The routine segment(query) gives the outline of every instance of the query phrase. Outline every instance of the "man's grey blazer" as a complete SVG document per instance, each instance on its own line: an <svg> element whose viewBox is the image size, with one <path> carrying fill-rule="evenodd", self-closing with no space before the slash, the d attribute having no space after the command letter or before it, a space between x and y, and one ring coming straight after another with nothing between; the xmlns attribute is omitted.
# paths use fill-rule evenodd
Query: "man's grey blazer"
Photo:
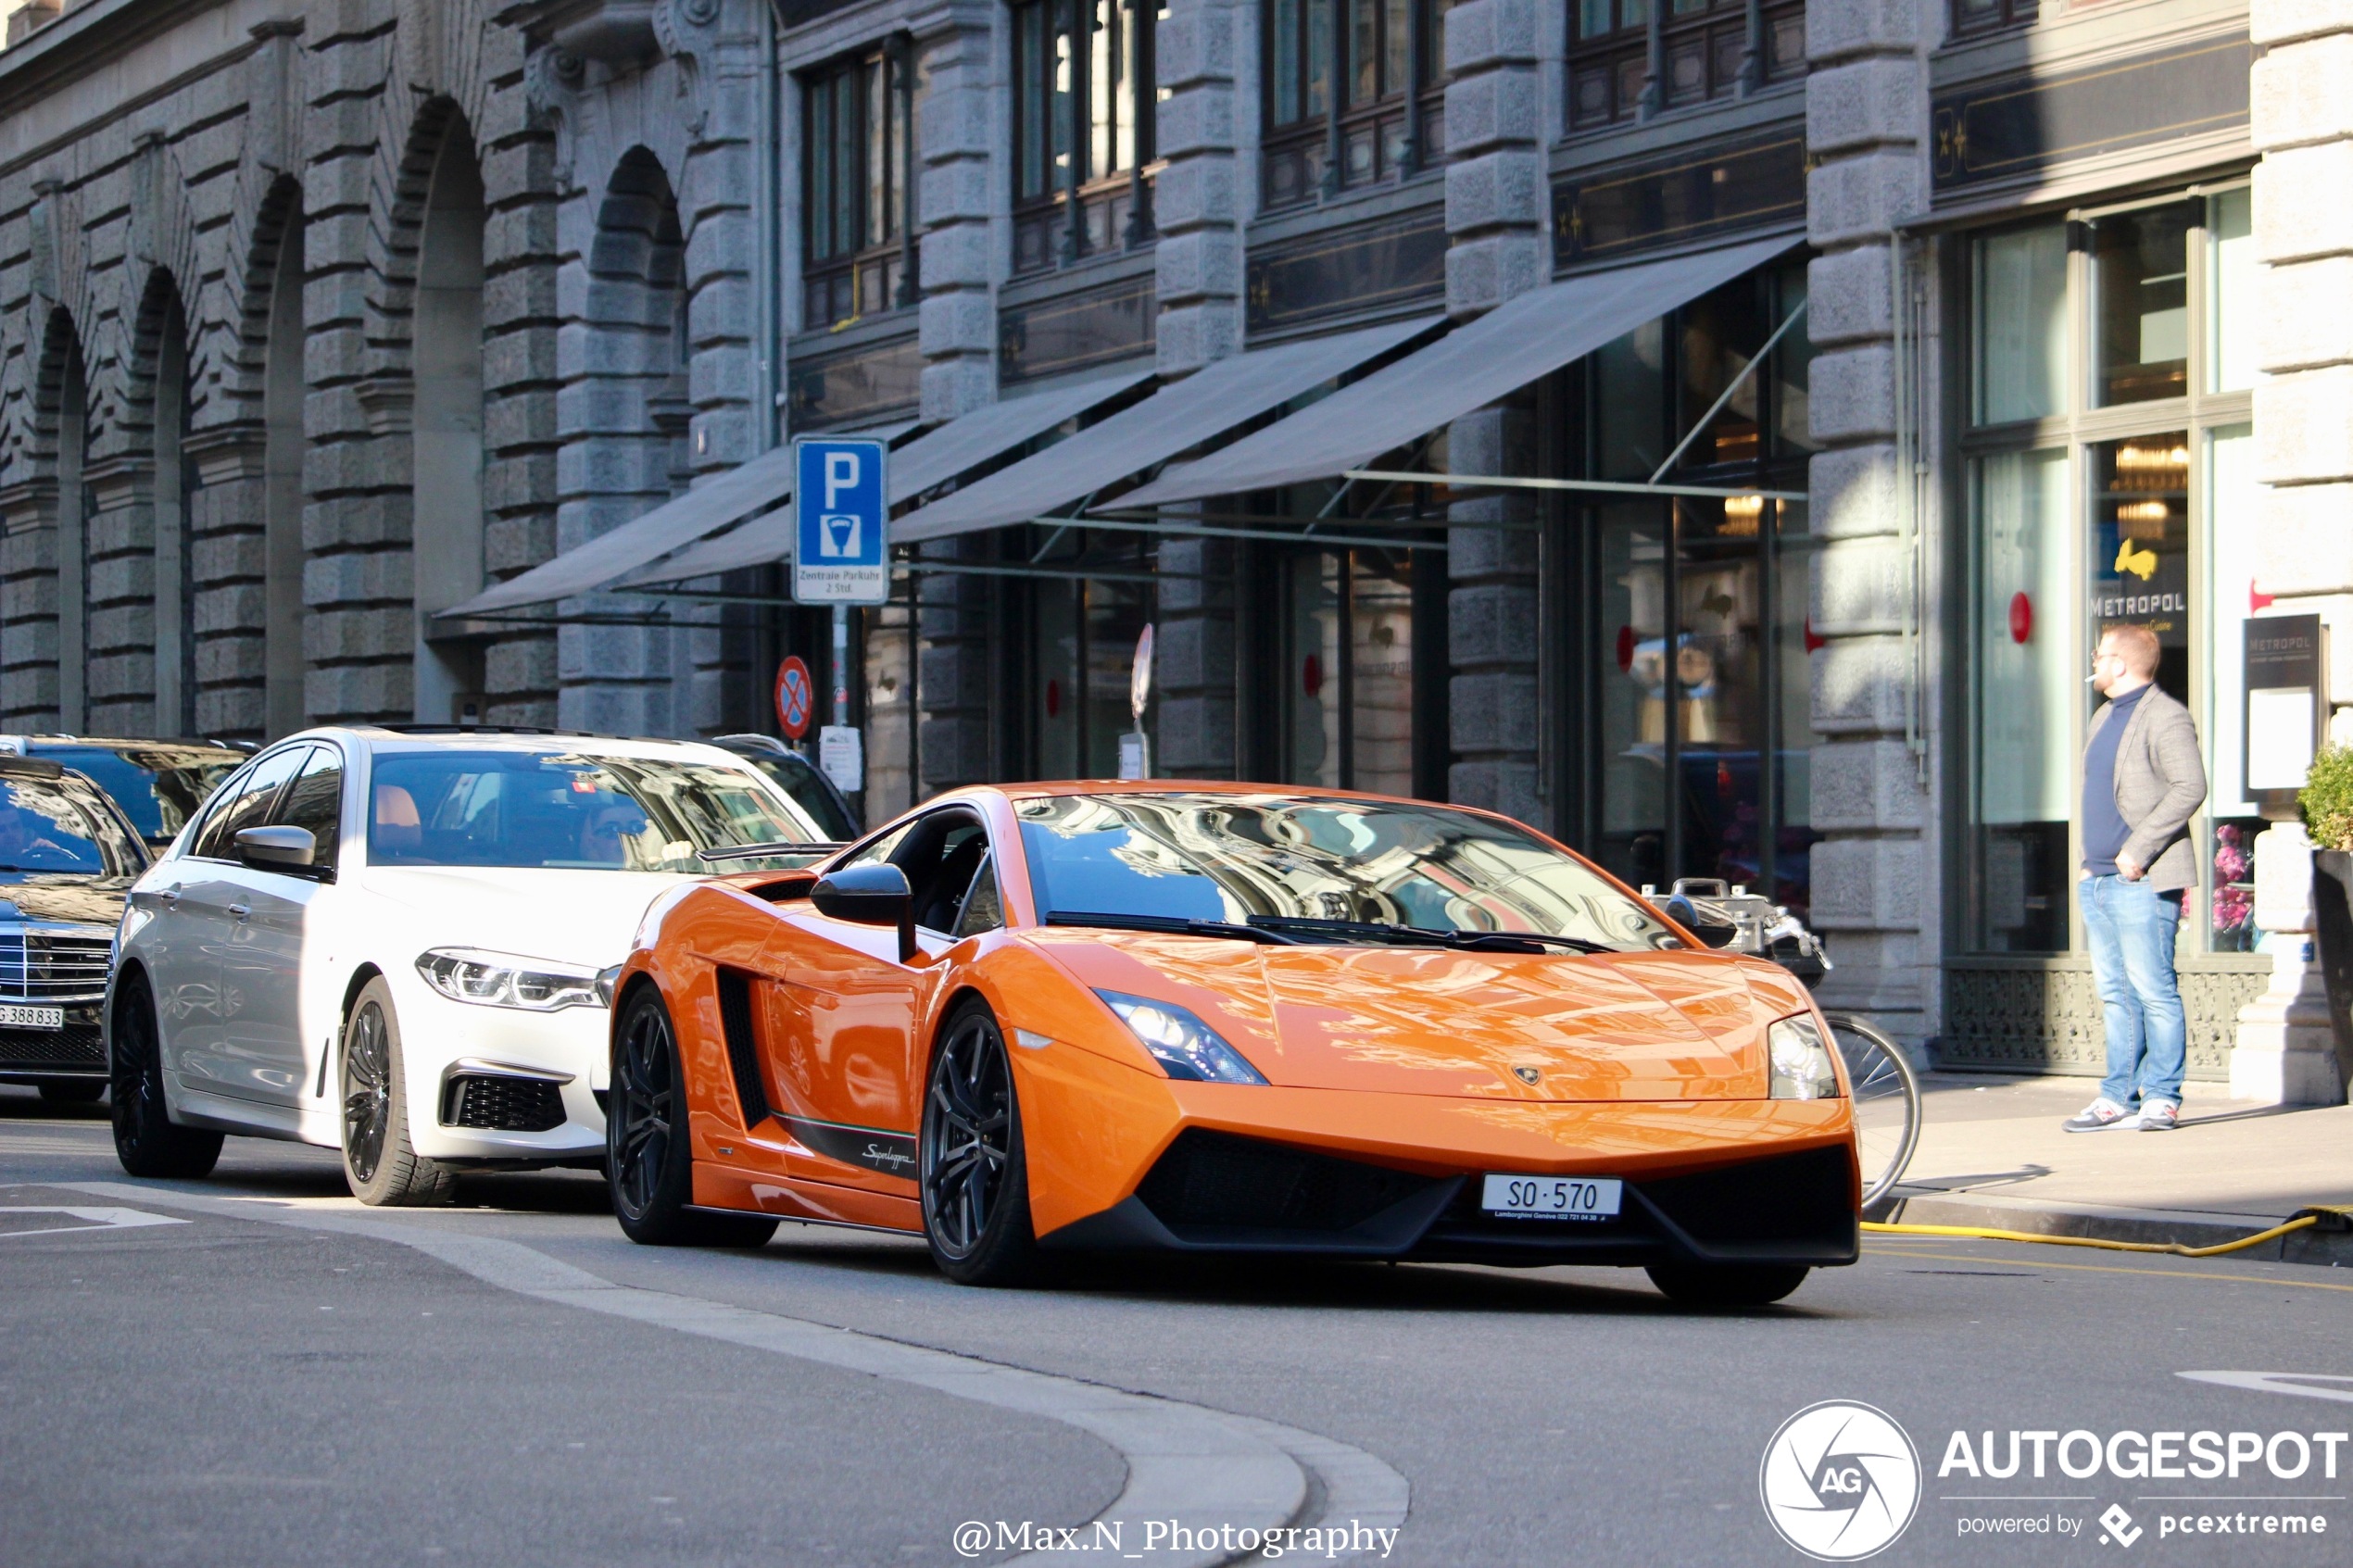
<svg viewBox="0 0 2353 1568"><path fill-rule="evenodd" d="M2158 891L2186 888L2199 882L2197 858L2187 830L2192 818L2208 791L2194 721L2184 706L2153 684L2144 690L2119 741L2114 768L2114 797L2119 814L2131 831L2121 851L2147 868L2146 882ZM2088 734L2097 735L2115 709L2106 702L2092 718Z"/></svg>

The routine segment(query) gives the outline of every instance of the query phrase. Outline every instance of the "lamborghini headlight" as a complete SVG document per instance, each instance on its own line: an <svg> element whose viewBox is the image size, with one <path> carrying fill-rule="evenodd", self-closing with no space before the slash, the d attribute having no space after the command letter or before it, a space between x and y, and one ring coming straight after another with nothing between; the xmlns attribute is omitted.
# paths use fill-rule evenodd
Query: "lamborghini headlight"
<svg viewBox="0 0 2353 1568"><path fill-rule="evenodd" d="M1775 1022L1767 1031L1771 1070L1769 1098L1806 1100L1837 1097L1841 1090L1828 1045L1811 1014L1799 1014Z"/></svg>
<svg viewBox="0 0 2353 1568"><path fill-rule="evenodd" d="M1100 989L1096 994L1114 1011L1172 1079L1264 1085L1269 1082L1221 1036L1193 1013L1175 1004Z"/></svg>
<svg viewBox="0 0 2353 1568"><path fill-rule="evenodd" d="M427 983L443 995L462 1002L547 1012L576 1006L605 1006L598 985L598 972L592 968L512 955L464 948L432 949L419 956L415 965Z"/></svg>

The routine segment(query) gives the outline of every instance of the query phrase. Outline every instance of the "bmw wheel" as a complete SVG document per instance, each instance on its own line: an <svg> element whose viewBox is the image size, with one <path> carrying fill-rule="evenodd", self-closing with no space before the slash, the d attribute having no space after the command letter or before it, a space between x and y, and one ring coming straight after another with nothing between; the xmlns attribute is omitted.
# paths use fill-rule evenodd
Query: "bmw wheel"
<svg viewBox="0 0 2353 1568"><path fill-rule="evenodd" d="M608 1180L615 1213L625 1235L639 1244L757 1248L770 1240L779 1222L761 1216L705 1211L692 1208L692 1169L683 1078L673 1026L659 991L649 984L637 988L624 1006L616 1037L608 1117Z"/></svg>
<svg viewBox="0 0 2353 1568"><path fill-rule="evenodd" d="M145 977L134 970L120 980L112 1004L109 1052L113 1134L120 1161L126 1173L142 1178L199 1178L211 1173L222 1148L223 1134L171 1123L164 1090L158 1031L153 1001Z"/></svg>
<svg viewBox="0 0 2353 1568"><path fill-rule="evenodd" d="M963 1284L990 1286L1020 1283L1036 1273L1038 1251L1029 1207L1019 1107L1002 1033L988 1007L975 998L950 1016L930 1073L921 1126L919 1174L925 1235L937 1265L951 1279Z"/></svg>
<svg viewBox="0 0 2353 1568"><path fill-rule="evenodd" d="M379 974L362 987L346 1018L341 1053L344 1161L348 1187L363 1203L371 1206L426 1206L447 1203L454 1194L454 1177L446 1168L413 1152L399 1029L388 983Z"/></svg>

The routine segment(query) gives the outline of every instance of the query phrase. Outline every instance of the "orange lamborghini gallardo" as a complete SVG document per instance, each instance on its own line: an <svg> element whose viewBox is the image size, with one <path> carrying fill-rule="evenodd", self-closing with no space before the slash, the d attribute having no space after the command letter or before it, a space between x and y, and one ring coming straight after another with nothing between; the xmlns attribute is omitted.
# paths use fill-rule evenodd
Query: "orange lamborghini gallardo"
<svg viewBox="0 0 2353 1568"><path fill-rule="evenodd" d="M973 1285L1026 1278L1054 1250L1265 1252L1505 1264L1640 1265L1674 1299L1715 1305L1759 1304L1787 1296L1811 1268L1856 1259L1858 1173L1843 1071L1805 988L1773 963L1713 951L1576 854L1502 816L1411 800L1289 787L1165 782L972 788L934 800L811 869L727 875L670 893L649 911L630 959L604 981L614 1016L608 1123L611 1193L623 1230L638 1242L759 1246L784 1218L922 1233L944 1273Z"/></svg>

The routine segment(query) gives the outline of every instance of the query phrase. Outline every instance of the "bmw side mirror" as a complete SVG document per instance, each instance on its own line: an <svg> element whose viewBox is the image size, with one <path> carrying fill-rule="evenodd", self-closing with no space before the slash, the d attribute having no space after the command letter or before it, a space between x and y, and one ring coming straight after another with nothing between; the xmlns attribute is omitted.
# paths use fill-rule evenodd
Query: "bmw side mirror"
<svg viewBox="0 0 2353 1568"><path fill-rule="evenodd" d="M1710 914L1704 914L1687 896L1679 894L1671 897L1661 906L1664 912L1677 923L1692 933L1710 948L1721 948L1731 943L1740 933L1737 925Z"/></svg>
<svg viewBox="0 0 2353 1568"><path fill-rule="evenodd" d="M234 834L233 844L241 860L260 870L307 872L313 868L316 852L316 839L308 830L288 824L242 829Z"/></svg>
<svg viewBox="0 0 2353 1568"><path fill-rule="evenodd" d="M910 961L919 950L914 935L912 889L903 872L894 864L877 863L845 868L820 878L810 894L812 903L818 912L833 919L866 925L897 927L900 962Z"/></svg>

